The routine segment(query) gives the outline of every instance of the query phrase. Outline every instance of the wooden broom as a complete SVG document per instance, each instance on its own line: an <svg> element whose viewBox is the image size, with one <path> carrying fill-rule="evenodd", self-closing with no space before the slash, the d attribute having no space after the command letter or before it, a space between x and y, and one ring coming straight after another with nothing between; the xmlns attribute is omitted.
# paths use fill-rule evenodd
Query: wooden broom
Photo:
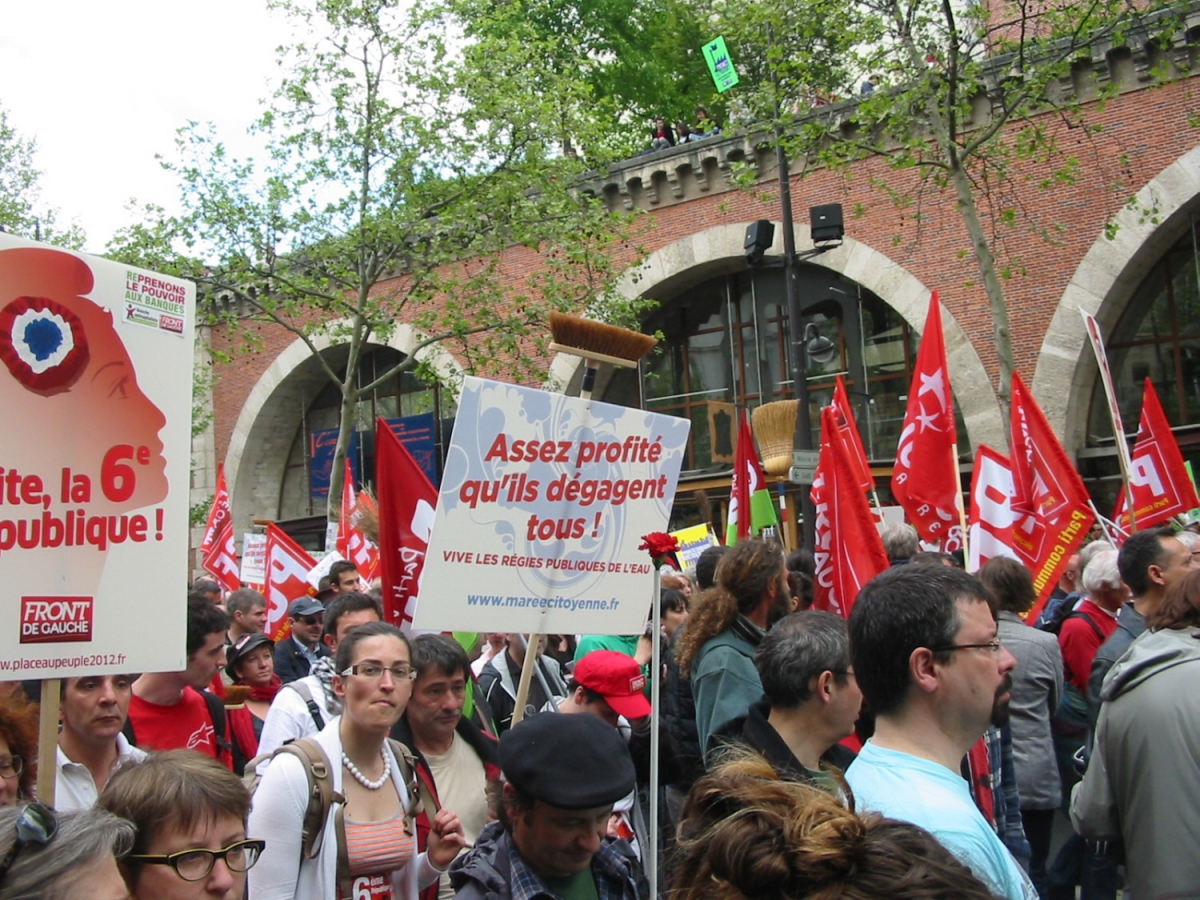
<svg viewBox="0 0 1200 900"><path fill-rule="evenodd" d="M753 432L759 446L764 470L768 475L783 476L788 474L792 465L795 429L799 406L797 400L786 400L764 404L753 410L751 418Z"/></svg>

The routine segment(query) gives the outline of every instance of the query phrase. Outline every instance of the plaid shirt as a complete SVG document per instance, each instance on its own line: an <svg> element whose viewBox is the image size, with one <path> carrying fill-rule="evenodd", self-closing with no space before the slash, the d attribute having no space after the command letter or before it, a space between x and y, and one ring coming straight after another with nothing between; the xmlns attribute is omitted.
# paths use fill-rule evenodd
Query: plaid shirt
<svg viewBox="0 0 1200 900"><path fill-rule="evenodd" d="M591 866L596 885L599 900L638 900L637 881L640 875L634 862L615 848L611 842L605 841L593 858ZM511 900L561 900L529 867L513 844L509 843L510 880Z"/></svg>

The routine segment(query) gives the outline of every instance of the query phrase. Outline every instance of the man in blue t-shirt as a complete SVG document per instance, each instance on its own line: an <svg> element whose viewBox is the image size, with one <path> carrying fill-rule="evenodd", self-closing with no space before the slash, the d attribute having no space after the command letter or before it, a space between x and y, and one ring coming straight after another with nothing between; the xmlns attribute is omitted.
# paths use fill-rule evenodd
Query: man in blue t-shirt
<svg viewBox="0 0 1200 900"><path fill-rule="evenodd" d="M904 566L886 571L865 586L856 601L849 622L853 666L864 699L876 718L876 731L845 774L860 811L873 811L926 828L994 893L1009 900L1036 900L1037 892L975 804L960 769L962 759L990 725L1007 722L1014 657L998 642L995 615L978 580L953 568Z"/></svg>

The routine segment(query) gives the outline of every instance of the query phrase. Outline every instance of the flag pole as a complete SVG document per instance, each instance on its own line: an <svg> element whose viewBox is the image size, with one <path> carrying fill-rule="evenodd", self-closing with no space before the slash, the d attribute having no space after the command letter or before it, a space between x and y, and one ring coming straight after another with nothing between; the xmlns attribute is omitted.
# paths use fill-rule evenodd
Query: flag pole
<svg viewBox="0 0 1200 900"><path fill-rule="evenodd" d="M651 707L650 762L650 833L647 837L649 845L643 850L649 864L646 868L651 900L657 900L659 877L659 784L661 701L661 567L654 566L652 614Z"/></svg>
<svg viewBox="0 0 1200 900"><path fill-rule="evenodd" d="M966 513L963 501L963 492L961 471L958 460L958 448L955 441L951 446L951 458L956 486L955 503L959 516L964 565L969 558L968 533L966 518Z"/></svg>

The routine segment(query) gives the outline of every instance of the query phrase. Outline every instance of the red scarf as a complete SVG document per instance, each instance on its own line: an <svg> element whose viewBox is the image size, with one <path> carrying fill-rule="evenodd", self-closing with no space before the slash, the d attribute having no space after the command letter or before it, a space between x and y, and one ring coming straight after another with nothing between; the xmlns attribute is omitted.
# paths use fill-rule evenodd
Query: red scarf
<svg viewBox="0 0 1200 900"><path fill-rule="evenodd" d="M268 685L259 687L251 687L248 698L257 701L272 702L282 685L281 677L277 675L273 675L271 681Z"/></svg>

